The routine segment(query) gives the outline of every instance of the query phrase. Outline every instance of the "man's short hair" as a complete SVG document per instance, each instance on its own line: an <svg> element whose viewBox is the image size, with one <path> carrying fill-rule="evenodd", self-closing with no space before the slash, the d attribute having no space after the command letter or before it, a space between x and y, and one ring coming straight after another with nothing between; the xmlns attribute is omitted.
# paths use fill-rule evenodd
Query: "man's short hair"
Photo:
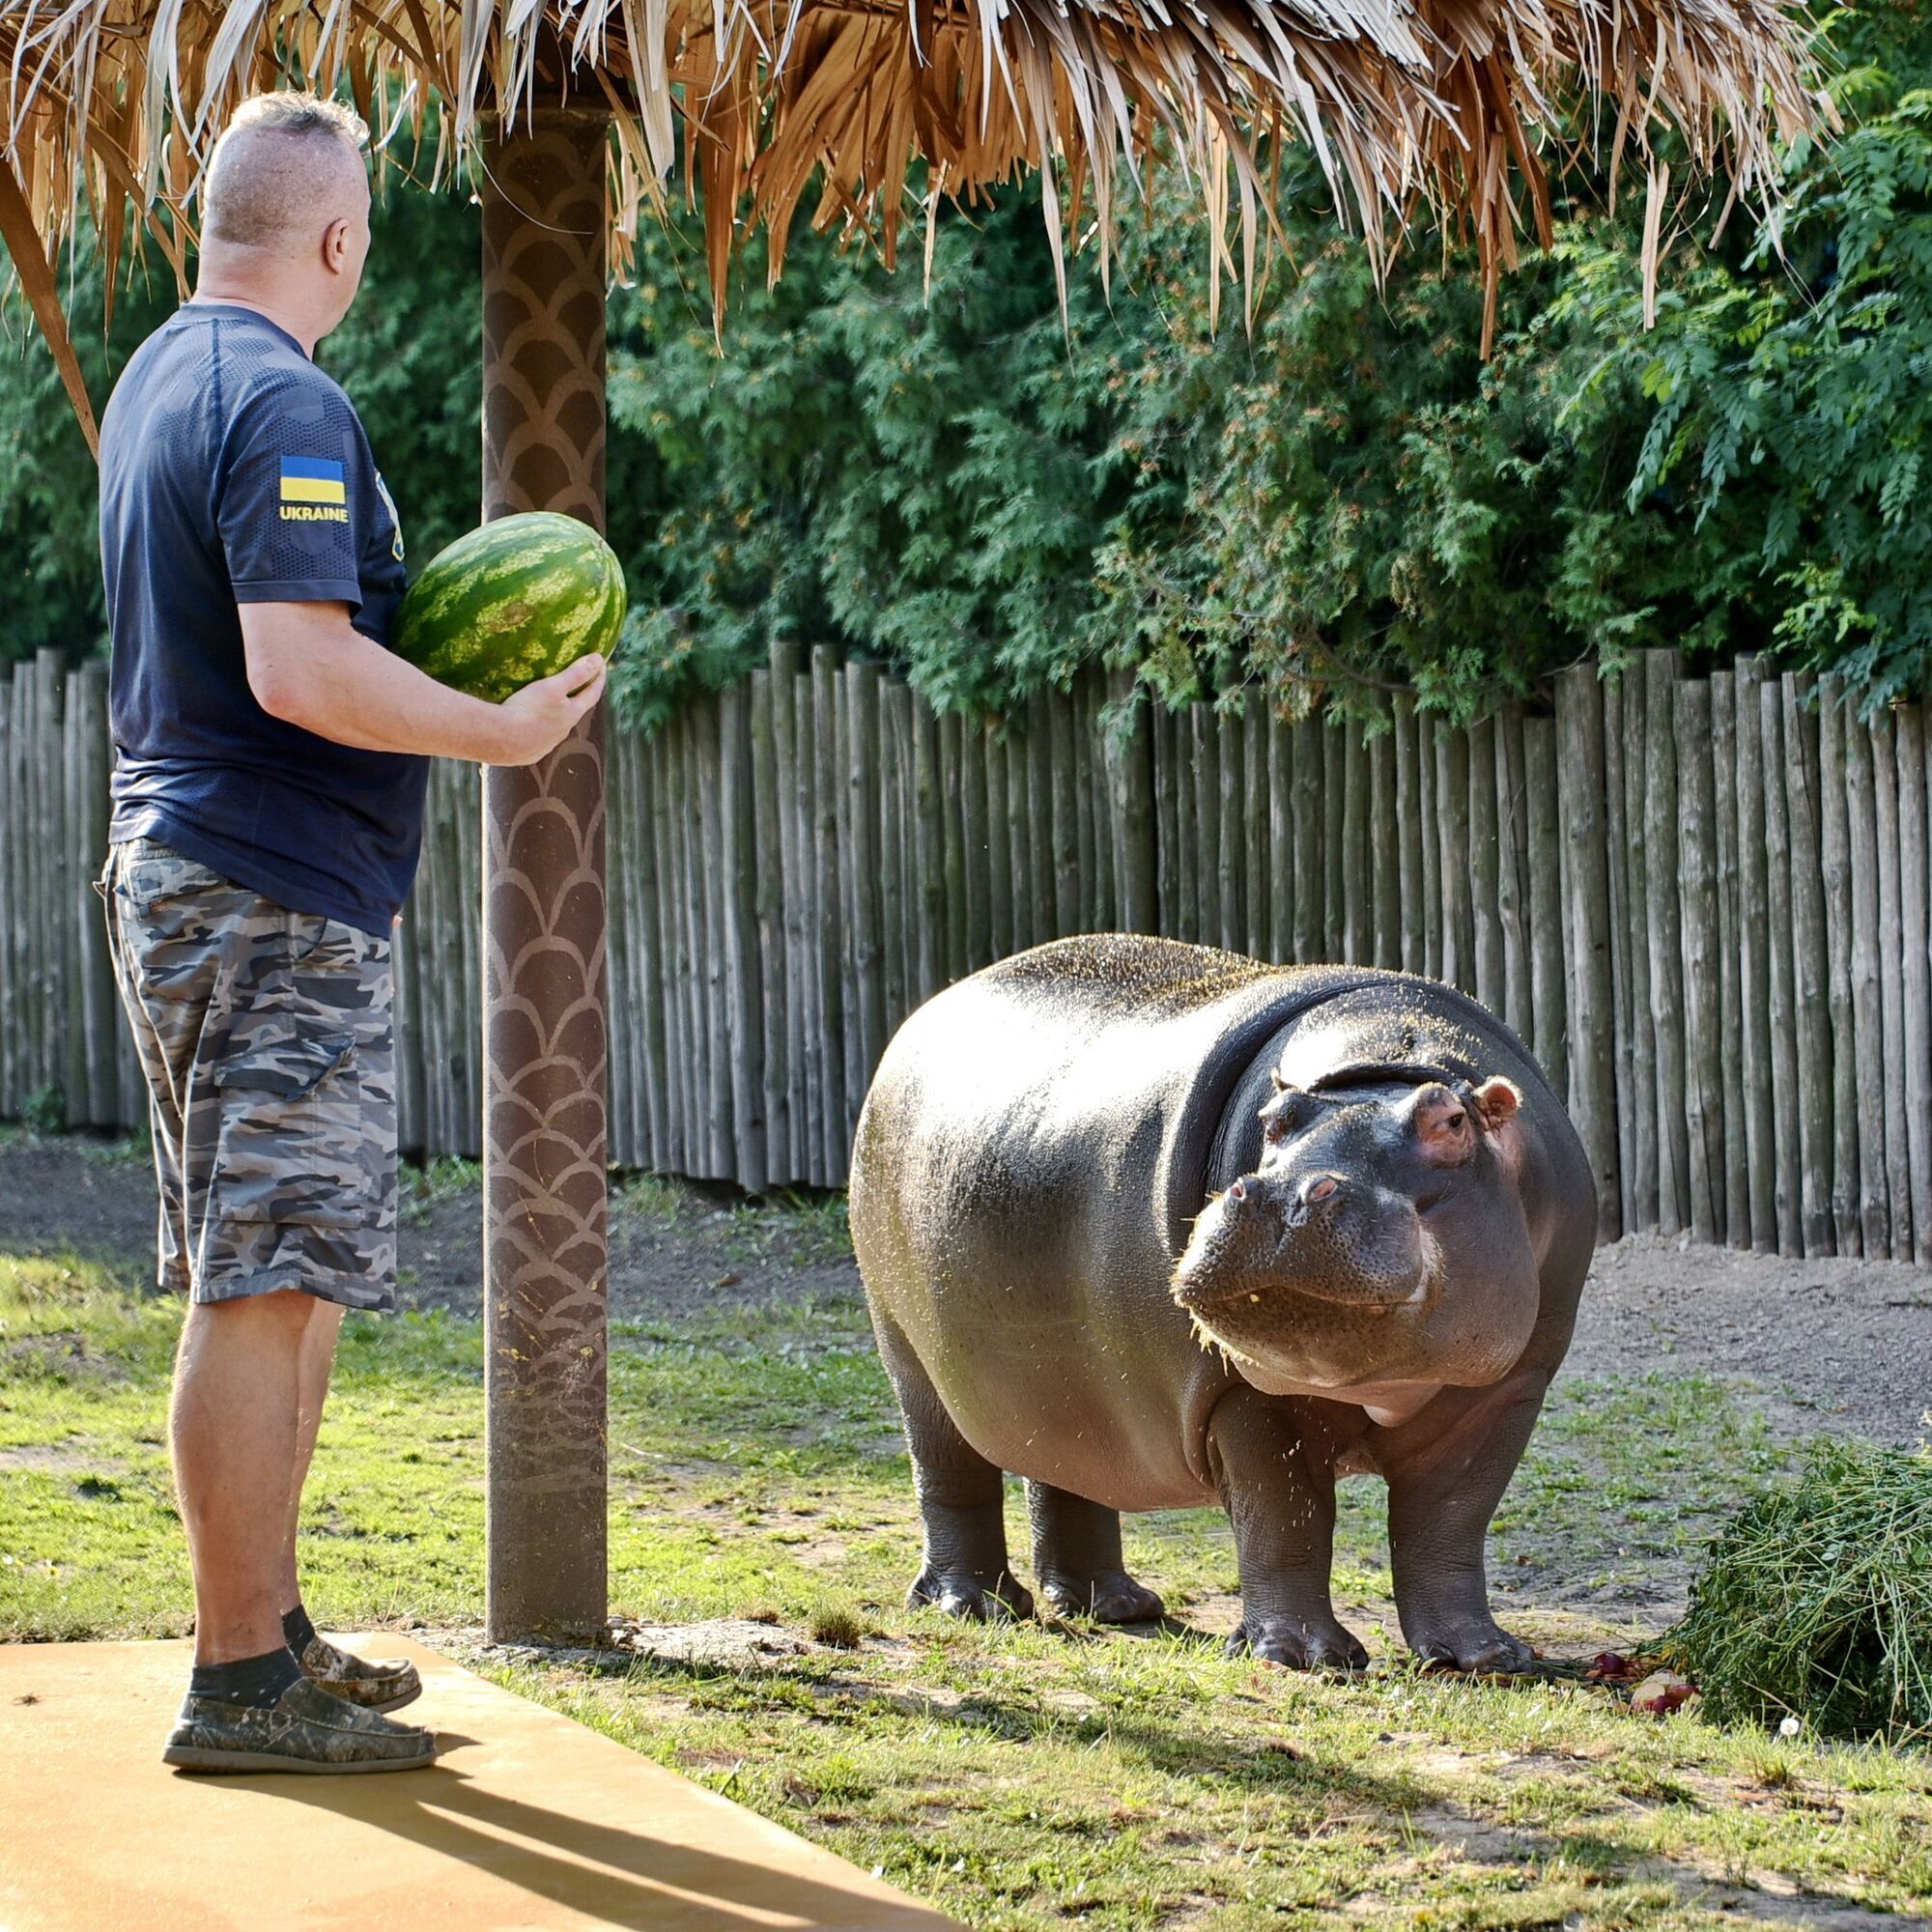
<svg viewBox="0 0 1932 1932"><path fill-rule="evenodd" d="M333 156L345 152L355 156L358 176L362 170L361 153L370 138L366 125L354 110L334 100L297 91L256 94L239 104L215 145L201 190L205 239L277 252L303 244L310 220L327 211L328 190L334 184Z"/></svg>

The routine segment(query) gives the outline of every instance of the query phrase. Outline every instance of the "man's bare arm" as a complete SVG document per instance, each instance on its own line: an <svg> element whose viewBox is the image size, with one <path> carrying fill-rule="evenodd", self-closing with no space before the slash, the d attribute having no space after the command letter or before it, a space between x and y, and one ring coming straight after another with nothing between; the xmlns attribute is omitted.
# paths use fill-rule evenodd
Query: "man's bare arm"
<svg viewBox="0 0 1932 1932"><path fill-rule="evenodd" d="M445 687L352 628L348 605L339 603L245 603L239 606L250 690L265 712L331 741L359 749L460 758L485 764L519 765L535 762L555 747L603 694L606 664L592 654L497 705Z"/></svg>

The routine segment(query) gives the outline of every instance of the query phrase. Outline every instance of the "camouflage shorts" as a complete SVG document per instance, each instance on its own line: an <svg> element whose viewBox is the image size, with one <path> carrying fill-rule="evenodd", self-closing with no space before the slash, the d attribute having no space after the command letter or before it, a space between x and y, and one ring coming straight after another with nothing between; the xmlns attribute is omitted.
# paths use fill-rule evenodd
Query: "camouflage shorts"
<svg viewBox="0 0 1932 1932"><path fill-rule="evenodd" d="M115 972L148 1086L159 1192L159 1281L205 1303L294 1289L353 1308L384 1309L394 1306L397 1129L393 1081L392 981L389 943L320 916L295 913L153 841L138 839L111 847L101 881Z"/></svg>

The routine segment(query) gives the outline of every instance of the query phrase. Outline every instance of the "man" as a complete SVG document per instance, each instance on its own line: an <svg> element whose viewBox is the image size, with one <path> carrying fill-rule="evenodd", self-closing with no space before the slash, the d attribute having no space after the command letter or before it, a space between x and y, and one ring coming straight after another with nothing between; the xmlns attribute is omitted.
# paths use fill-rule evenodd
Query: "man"
<svg viewBox="0 0 1932 1932"><path fill-rule="evenodd" d="M102 421L101 539L112 650L112 729L119 755L104 891L116 972L150 1090L160 1211L160 1282L190 1296L176 1369L170 1438L196 1594L195 1667L165 1760L194 1770L406 1770L433 1759L433 1734L382 1716L419 1694L412 1665L359 1661L317 1636L299 1598L295 1550L298 1509L344 1307L387 1309L394 1301L395 1149L389 935L419 853L426 753L518 765L550 753L602 695L604 661L592 657L496 706L444 689L391 654L384 640L407 579L398 522L352 404L311 356L355 299L370 240L364 126L333 102L284 93L244 102L217 143L202 194L203 234L196 295L129 359Z"/></svg>

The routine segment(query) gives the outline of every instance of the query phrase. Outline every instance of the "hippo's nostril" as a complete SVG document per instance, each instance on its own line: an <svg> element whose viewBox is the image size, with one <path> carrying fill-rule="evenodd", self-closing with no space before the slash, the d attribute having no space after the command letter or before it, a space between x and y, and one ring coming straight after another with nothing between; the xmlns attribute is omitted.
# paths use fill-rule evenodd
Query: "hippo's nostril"
<svg viewBox="0 0 1932 1932"><path fill-rule="evenodd" d="M1324 1174L1314 1178L1303 1185L1301 1192L1302 1202L1308 1206L1318 1206L1331 1199L1340 1189L1339 1179L1331 1174Z"/></svg>

